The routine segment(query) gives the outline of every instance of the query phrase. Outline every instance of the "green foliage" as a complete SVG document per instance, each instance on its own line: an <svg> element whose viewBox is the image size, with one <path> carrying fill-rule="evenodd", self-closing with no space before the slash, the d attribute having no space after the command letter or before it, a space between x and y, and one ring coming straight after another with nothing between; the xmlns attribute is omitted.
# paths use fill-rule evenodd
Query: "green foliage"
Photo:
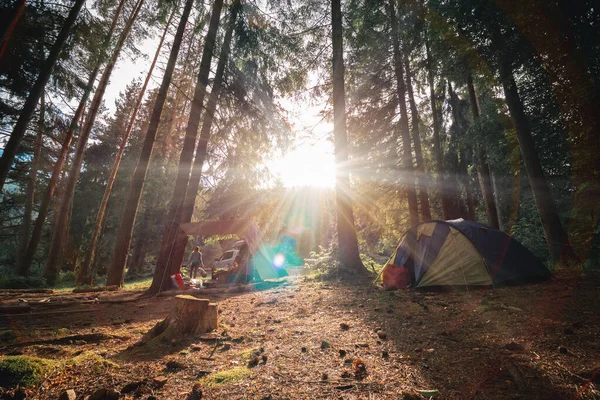
<svg viewBox="0 0 600 400"><path fill-rule="evenodd" d="M46 288L47 286L46 280L40 275L19 276L13 275L6 275L0 278L0 289L35 289Z"/></svg>
<svg viewBox="0 0 600 400"><path fill-rule="evenodd" d="M29 387L39 383L42 379L44 375L54 364L52 361L35 357L23 356L8 356L0 359L0 387L9 388L19 386Z"/></svg>
<svg viewBox="0 0 600 400"><path fill-rule="evenodd" d="M337 244L332 243L326 248L320 245L318 251L313 251L310 253L310 257L305 259L305 269L307 277L312 280L330 280L339 278L340 264L337 258Z"/></svg>

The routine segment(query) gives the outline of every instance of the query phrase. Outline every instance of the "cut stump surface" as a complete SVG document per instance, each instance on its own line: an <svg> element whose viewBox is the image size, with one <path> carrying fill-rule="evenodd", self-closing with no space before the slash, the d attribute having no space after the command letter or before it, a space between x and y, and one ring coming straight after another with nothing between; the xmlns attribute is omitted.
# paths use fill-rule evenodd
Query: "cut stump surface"
<svg viewBox="0 0 600 400"><path fill-rule="evenodd" d="M189 295L179 295L175 297L175 304L169 316L164 320L158 323L144 336L143 341L145 342L159 337L168 341L174 339L185 336L198 335L209 332L217 328L218 324L218 311L217 304L211 302L207 299L199 299Z"/></svg>

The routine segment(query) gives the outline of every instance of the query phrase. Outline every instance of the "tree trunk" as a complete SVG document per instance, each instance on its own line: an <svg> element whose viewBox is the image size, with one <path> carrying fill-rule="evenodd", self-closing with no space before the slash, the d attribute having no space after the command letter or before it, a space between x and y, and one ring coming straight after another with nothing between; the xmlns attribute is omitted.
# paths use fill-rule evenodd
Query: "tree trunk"
<svg viewBox="0 0 600 400"><path fill-rule="evenodd" d="M552 2L536 0L517 4L511 1L501 0L497 3L511 18L532 47L552 84L552 91L561 110L561 117L564 123L571 154L570 158L573 183L575 190L572 201L572 209L569 227L574 247L579 255L588 258L594 233L598 231L598 223L600 216L600 140L598 139L600 130L600 89L598 73L593 74L590 62L575 35L573 26L566 15L565 8L575 7L578 2L570 2L566 1ZM594 40L589 38L589 45L593 46ZM594 7L595 16L598 16L598 8Z"/></svg>
<svg viewBox="0 0 600 400"><path fill-rule="evenodd" d="M392 39L393 43L394 70L396 78L398 100L400 109L400 122L402 134L403 159L403 173L404 177L402 180L405 184L409 210L410 226L414 226L419 222L414 170L414 166L412 156L410 135L406 102L406 91L404 79L404 74L399 39L398 24L394 7L394 1L390 1L389 6Z"/></svg>
<svg viewBox="0 0 600 400"><path fill-rule="evenodd" d="M169 117L167 124L167 129L162 139L161 146L163 166L171 157L171 145L174 135L177 135L180 130L182 116L187 108L188 97L184 94L188 92L190 86L185 78L189 75L189 70L190 64L189 59L193 52L193 45L195 38L196 30L193 30L189 40L190 44L188 47L183 65L183 69L181 72L179 84L175 89L175 99ZM182 107L179 106L183 98L184 102ZM196 27L197 20L194 23Z"/></svg>
<svg viewBox="0 0 600 400"><path fill-rule="evenodd" d="M516 132L521 152L545 235L551 257L556 262L567 264L577 260L566 233L560 220L556 206L552 198L548 184L544 175L541 163L537 153L527 118L513 77L511 67L503 56L499 63L499 70L507 104Z"/></svg>
<svg viewBox="0 0 600 400"><path fill-rule="evenodd" d="M475 219L473 198L471 189L470 178L468 174L465 157L465 149L460 145L461 138L464 138L466 126L461 117L459 109L459 99L452 87L450 81L448 81L448 87L454 127L453 137L452 139L454 146L454 157L459 157L455 160L456 164L456 170L455 177L458 182L459 179L465 189L466 203L467 207L466 212L469 220L473 220ZM457 197L460 197L460 190L456 190ZM459 205L459 209L462 211L463 207ZM455 151L458 146L458 152Z"/></svg>
<svg viewBox="0 0 600 400"><path fill-rule="evenodd" d="M202 334L217 329L218 325L218 304L212 303L207 299L199 299L190 295L178 295L175 297L174 308L166 319L158 323L148 332L142 337L142 342L146 343L152 340L158 340L169 343L173 340L178 340L182 337Z"/></svg>
<svg viewBox="0 0 600 400"><path fill-rule="evenodd" d="M114 162L97 215L95 224L88 248L85 260L80 270L77 280L77 284L85 284L92 285L94 276L94 271L90 268L94 258L96 249L96 245L103 223L104 216L113 185L117 175L122 157L130 134L133 128L137 115L145 94L148 83L151 77L162 47L165 38L175 11L172 11L164 30L158 45L151 65L137 99L136 104L131 115L126 129L122 134L120 146L116 155Z"/></svg>
<svg viewBox="0 0 600 400"><path fill-rule="evenodd" d="M450 219L450 207L448 202L447 190L445 182L445 173L443 165L443 157L441 145L440 130L441 130L440 117L438 113L437 101L435 93L435 86L432 61L428 43L426 41L426 61L428 73L428 83L430 87L430 99L432 112L433 126L434 150L434 158L438 175L436 185L442 204L442 210L444 219Z"/></svg>
<svg viewBox="0 0 600 400"><path fill-rule="evenodd" d="M48 80L57 61L61 51L64 46L84 2L84 0L75 0L75 3L71 9L51 50L37 79L30 92L11 135L3 150L0 160L0 193L1 193L6 179L10 170L12 163L42 94Z"/></svg>
<svg viewBox="0 0 600 400"><path fill-rule="evenodd" d="M485 202L489 225L499 230L499 223L495 199L491 182L490 171L487 161L487 156L484 145L477 142L478 174L481 189ZM474 122L477 123L480 113L479 106L471 74L467 74L467 82L471 106Z"/></svg>
<svg viewBox="0 0 600 400"><path fill-rule="evenodd" d="M50 285L54 284L59 270L59 262L64 240L65 226L69 223L68 212L68 204L73 198L80 171L87 142L98 112L111 75L126 39L142 7L144 0L137 0L135 5L116 45L111 58L107 64L100 80L90 107L84 124L77 142L77 146L66 184L63 201L59 211L48 258L43 274Z"/></svg>
<svg viewBox="0 0 600 400"><path fill-rule="evenodd" d="M128 268L127 272L127 276L131 276L135 275L140 272L143 263L145 252L145 244L147 240L146 232L149 227L149 221L150 216L147 209L146 211L146 215L143 215L141 223L138 229L138 234L133 247L131 261Z"/></svg>
<svg viewBox="0 0 600 400"><path fill-rule="evenodd" d="M165 273L170 275L170 257L172 256L182 214L183 202L188 184L201 112L208 82L212 57L216 40L223 0L216 0L213 4L209 26L206 36L200 67L196 84L195 91L179 161L179 169L170 203L159 254L156 265L155 275L152 284L149 289L150 293L157 293L164 289L163 284L169 284L164 278Z"/></svg>
<svg viewBox="0 0 600 400"><path fill-rule="evenodd" d="M29 236L31 225L32 214L35 196L35 189L38 170L40 162L41 150L43 142L43 134L45 130L45 94L43 90L40 100L39 120L37 130L35 146L26 188L26 198L22 229L23 231L23 235L20 246L20 250L18 255L16 268L18 272L20 269L26 254L29 241Z"/></svg>
<svg viewBox="0 0 600 400"><path fill-rule="evenodd" d="M180 223L190 222L192 217L196 198L198 193L202 170L207 154L207 148L210 138L210 134L220 92L222 85L224 73L228 60L235 22L240 5L239 0L233 3L231 7L229 23L223 43L213 83L212 90L209 96L201 130L200 138L197 145L194 162L188 186L184 198L180 220ZM171 271L178 271L184 259L185 248L188 241L188 236L178 228L167 269Z"/></svg>
<svg viewBox="0 0 600 400"><path fill-rule="evenodd" d="M333 100L334 122L334 147L336 166L336 186L337 224L339 251L338 259L343 267L360 276L366 275L367 271L360 258L356 229L355 230L352 201L352 192L350 184L349 155L346 128L344 73L343 48L343 38L342 17L340 0L332 0L332 42L333 52L332 56L333 76Z"/></svg>
<svg viewBox="0 0 600 400"><path fill-rule="evenodd" d="M56 162L53 168L51 177L45 194L41 202L29 245L23 261L20 265L17 274L25 276L27 274L40 241L42 231L50 203L53 198L57 183L67 158L71 143L80 120L83 120L85 107L90 94L93 89L96 78L104 59L104 55L112 37L122 10L126 0L121 0L116 10L110 27L100 49L100 53L94 69L90 75L88 81L77 109L71 121L66 133Z"/></svg>
<svg viewBox="0 0 600 400"><path fill-rule="evenodd" d="M419 192L419 198L421 206L421 215L423 221L432 220L429 201L428 188L429 182L425 168L420 136L419 120L419 116L415 101L413 92L410 65L408 55L404 53L404 62L406 73L406 84L411 112L412 124L412 129L415 153Z"/></svg>
<svg viewBox="0 0 600 400"><path fill-rule="evenodd" d="M17 0L17 1L13 10L13 15L11 19L11 23L6 25L0 29L0 60L1 60L9 40L25 8L27 0Z"/></svg>
<svg viewBox="0 0 600 400"><path fill-rule="evenodd" d="M107 286L114 285L122 286L127 258L137 211L148 167L162 112L180 48L185 27L193 4L193 0L187 0L179 23L161 85L159 89L142 149L130 185L129 194L123 209L123 215L115 247L112 263L107 276Z"/></svg>

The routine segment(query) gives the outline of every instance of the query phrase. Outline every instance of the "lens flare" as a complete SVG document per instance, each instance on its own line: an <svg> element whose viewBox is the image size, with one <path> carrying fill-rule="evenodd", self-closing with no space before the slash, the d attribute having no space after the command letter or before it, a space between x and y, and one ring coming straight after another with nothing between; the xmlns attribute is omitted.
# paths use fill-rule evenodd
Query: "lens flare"
<svg viewBox="0 0 600 400"><path fill-rule="evenodd" d="M283 254L279 253L275 255L273 261L274 266L279 268L283 267L283 266L285 262L285 257Z"/></svg>

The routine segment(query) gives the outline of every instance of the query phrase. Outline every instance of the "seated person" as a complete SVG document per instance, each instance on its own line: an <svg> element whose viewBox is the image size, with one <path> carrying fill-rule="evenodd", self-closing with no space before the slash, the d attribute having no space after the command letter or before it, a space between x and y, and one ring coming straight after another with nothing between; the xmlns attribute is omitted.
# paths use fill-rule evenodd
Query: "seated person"
<svg viewBox="0 0 600 400"><path fill-rule="evenodd" d="M248 247L245 243L241 248L233 263L232 267L226 270L214 271L214 280L218 283L250 283L253 279L253 270L250 260Z"/></svg>

